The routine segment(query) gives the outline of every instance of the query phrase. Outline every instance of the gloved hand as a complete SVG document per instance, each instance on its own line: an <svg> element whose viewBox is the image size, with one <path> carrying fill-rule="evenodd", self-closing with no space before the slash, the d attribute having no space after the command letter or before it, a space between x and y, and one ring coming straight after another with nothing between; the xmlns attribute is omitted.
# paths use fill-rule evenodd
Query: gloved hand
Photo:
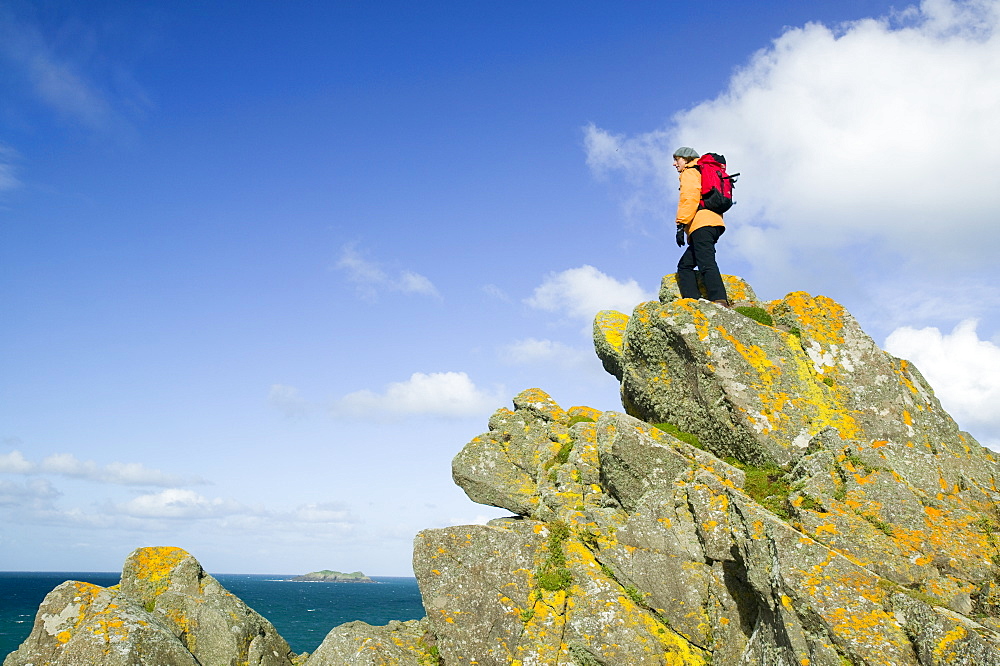
<svg viewBox="0 0 1000 666"><path fill-rule="evenodd" d="M678 224L676 228L676 233L675 240L679 248L685 246L685 234L683 225Z"/></svg>

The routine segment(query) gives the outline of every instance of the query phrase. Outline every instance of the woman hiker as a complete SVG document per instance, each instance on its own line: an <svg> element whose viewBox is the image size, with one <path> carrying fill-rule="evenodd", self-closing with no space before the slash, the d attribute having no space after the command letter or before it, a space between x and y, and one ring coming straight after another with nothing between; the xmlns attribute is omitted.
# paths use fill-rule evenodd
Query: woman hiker
<svg viewBox="0 0 1000 666"><path fill-rule="evenodd" d="M699 155L692 147L680 147L673 153L674 165L679 174L680 190L676 219L678 245L683 246L683 237L687 236L687 246L678 263L676 277L679 290L682 298L701 298L696 275L701 276L707 299L717 304L729 307L728 296L715 257L715 246L718 239L726 231L722 215L701 207L701 175L696 165ZM694 273L697 266L698 274Z"/></svg>

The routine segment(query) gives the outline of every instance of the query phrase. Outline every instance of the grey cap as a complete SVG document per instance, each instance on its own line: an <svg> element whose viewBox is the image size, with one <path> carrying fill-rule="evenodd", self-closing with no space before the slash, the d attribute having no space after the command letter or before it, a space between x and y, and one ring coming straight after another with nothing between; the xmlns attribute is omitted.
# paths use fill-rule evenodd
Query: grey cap
<svg viewBox="0 0 1000 666"><path fill-rule="evenodd" d="M688 158L697 158L701 155L691 147L683 146L674 151L673 157Z"/></svg>

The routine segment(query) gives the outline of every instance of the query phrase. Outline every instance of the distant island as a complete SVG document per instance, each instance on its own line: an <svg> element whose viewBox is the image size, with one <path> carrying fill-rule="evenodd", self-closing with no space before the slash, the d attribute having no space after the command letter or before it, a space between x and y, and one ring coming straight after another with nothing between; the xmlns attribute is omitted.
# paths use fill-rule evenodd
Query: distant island
<svg viewBox="0 0 1000 666"><path fill-rule="evenodd" d="M289 579L290 581L299 582L336 582L359 583L372 583L376 582L359 571L349 573L327 570L322 570L309 573Z"/></svg>

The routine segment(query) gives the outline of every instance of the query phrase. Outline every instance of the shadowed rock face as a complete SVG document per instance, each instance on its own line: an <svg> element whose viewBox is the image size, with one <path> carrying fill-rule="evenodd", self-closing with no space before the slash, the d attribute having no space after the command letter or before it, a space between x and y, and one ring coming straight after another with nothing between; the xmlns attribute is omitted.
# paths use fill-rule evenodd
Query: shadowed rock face
<svg viewBox="0 0 1000 666"><path fill-rule="evenodd" d="M64 583L48 594L40 607L30 637L4 660L4 666L97 664L107 666L150 664L169 666L223 665L290 666L292 655L286 642L279 636L270 623L225 589L192 557L180 548L138 548L127 558L119 586L107 588L74 581Z"/></svg>

